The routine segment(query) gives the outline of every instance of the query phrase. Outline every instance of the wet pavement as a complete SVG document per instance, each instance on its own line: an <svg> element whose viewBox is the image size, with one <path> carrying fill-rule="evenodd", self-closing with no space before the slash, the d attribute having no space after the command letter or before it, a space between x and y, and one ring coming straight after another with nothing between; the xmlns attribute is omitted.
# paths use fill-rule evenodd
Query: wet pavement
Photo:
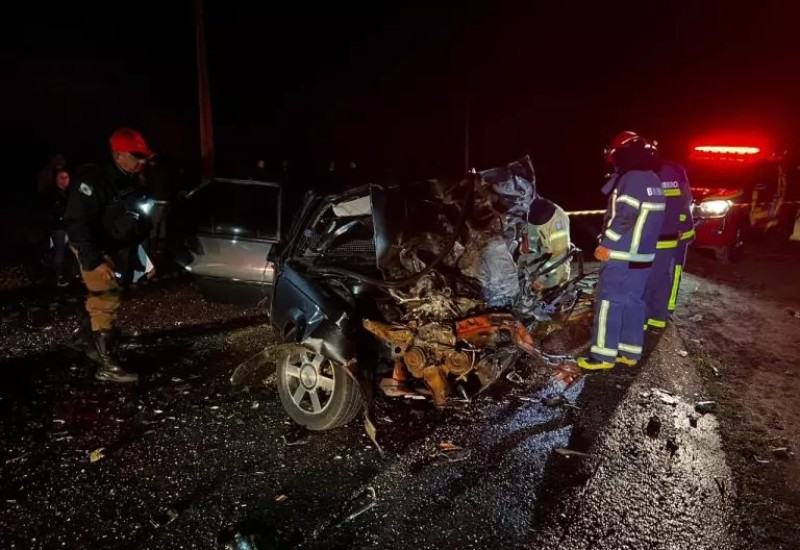
<svg viewBox="0 0 800 550"><path fill-rule="evenodd" d="M136 387L108 386L92 381L90 361L63 346L77 321L78 305L36 310L4 303L19 315L3 318L0 405L0 548L223 548L237 542L263 548L736 548L730 505L732 488L712 413L692 418L693 403L703 397L701 383L688 362L674 351L681 348L676 333L669 332L643 372L625 371L594 375L569 390L565 403L551 400L546 374L528 364L517 367L523 383L504 381L470 403L450 412L437 412L426 404L378 399L374 416L384 456L372 445L359 421L327 433L307 433L287 421L270 378L243 391L232 388L228 380L234 367L273 340L259 308L245 310L205 303L186 279L172 278L130 295L123 318L125 329L143 333L129 341L125 354L131 368L145 375Z"/></svg>

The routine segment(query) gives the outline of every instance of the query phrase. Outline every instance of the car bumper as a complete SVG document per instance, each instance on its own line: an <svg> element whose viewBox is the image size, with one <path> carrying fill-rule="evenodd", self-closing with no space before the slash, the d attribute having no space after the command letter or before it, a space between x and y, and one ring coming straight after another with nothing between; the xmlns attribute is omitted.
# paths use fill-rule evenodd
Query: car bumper
<svg viewBox="0 0 800 550"><path fill-rule="evenodd" d="M722 218L708 218L696 220L695 229L696 236L692 246L698 248L716 248L729 246L734 244L736 237L734 227L727 216Z"/></svg>

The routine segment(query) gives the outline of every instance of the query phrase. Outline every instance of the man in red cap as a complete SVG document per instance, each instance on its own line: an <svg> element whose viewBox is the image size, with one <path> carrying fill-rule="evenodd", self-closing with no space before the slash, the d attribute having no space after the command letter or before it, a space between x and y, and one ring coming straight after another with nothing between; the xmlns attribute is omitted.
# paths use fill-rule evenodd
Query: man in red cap
<svg viewBox="0 0 800 550"><path fill-rule="evenodd" d="M79 261L82 278L88 290L86 309L91 320L92 342L86 342L86 352L100 364L95 376L98 380L118 382L136 382L139 376L123 369L116 360L116 336L114 326L119 306L119 277L125 278L136 266L138 245L146 239L151 230L143 181L141 175L147 160L154 155L140 133L131 129L123 128L114 132L110 139L111 158L103 164L83 166L76 171L65 214L65 222L70 244Z"/></svg>

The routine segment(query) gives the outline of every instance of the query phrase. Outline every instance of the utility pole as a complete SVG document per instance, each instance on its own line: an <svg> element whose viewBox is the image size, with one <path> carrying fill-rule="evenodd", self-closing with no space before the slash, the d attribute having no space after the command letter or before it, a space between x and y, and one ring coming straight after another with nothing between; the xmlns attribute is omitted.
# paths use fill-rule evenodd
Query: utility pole
<svg viewBox="0 0 800 550"><path fill-rule="evenodd" d="M196 44L197 66L199 113L200 151L201 161L201 172L204 180L212 178L214 174L214 147L212 111L206 51L206 44L202 0L195 0L196 30Z"/></svg>

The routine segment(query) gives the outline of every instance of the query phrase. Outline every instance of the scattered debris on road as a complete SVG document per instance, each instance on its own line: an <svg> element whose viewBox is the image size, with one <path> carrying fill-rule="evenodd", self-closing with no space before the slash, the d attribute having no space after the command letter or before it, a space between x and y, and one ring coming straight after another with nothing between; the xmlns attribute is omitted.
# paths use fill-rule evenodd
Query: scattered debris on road
<svg viewBox="0 0 800 550"><path fill-rule="evenodd" d="M788 447L772 447L768 450L778 459L783 460L788 460L790 457L790 453Z"/></svg>
<svg viewBox="0 0 800 550"><path fill-rule="evenodd" d="M592 456L591 454L564 448L558 448L553 451L567 458L591 458Z"/></svg>
<svg viewBox="0 0 800 550"><path fill-rule="evenodd" d="M669 437L666 443L666 448L669 453L671 458L676 454L680 447L674 437Z"/></svg>
<svg viewBox="0 0 800 550"><path fill-rule="evenodd" d="M285 494L280 494L275 497L275 501L276 503L280 503L285 502L288 498L289 497Z"/></svg>
<svg viewBox="0 0 800 550"><path fill-rule="evenodd" d="M236 531L232 536L224 537L225 541L225 550L259 550L253 535L244 535Z"/></svg>
<svg viewBox="0 0 800 550"><path fill-rule="evenodd" d="M563 394L549 394L541 399L542 404L548 407L559 407L564 405L569 402Z"/></svg>
<svg viewBox="0 0 800 550"><path fill-rule="evenodd" d="M444 441L438 444L438 451L432 456L437 457L444 457L450 462L459 462L465 460L471 456L471 451L463 448L454 444L450 441Z"/></svg>
<svg viewBox="0 0 800 550"><path fill-rule="evenodd" d="M645 430L647 435L652 439L656 439L660 433L662 423L659 417L654 415L650 418Z"/></svg>
<svg viewBox="0 0 800 550"><path fill-rule="evenodd" d="M678 401L677 397L667 391L655 388L653 390L653 395L659 398L662 403L673 406L677 405Z"/></svg>
<svg viewBox="0 0 800 550"><path fill-rule="evenodd" d="M724 498L725 497L726 487L725 481L724 479L717 476L716 477L715 475L714 480L717 486L721 496Z"/></svg>
<svg viewBox="0 0 800 550"><path fill-rule="evenodd" d="M5 461L6 466L7 465L12 464L16 462L21 462L25 461L27 457L31 454L31 452L27 452L23 454L14 458L9 459Z"/></svg>
<svg viewBox="0 0 800 550"><path fill-rule="evenodd" d="M770 460L762 459L757 456L758 455L753 455L754 460L758 463L761 464L770 464L771 462Z"/></svg>
<svg viewBox="0 0 800 550"><path fill-rule="evenodd" d="M295 429L288 434L282 435L282 440L286 446L298 446L307 444L309 441L310 435L307 430L303 429Z"/></svg>
<svg viewBox="0 0 800 550"><path fill-rule="evenodd" d="M151 525L155 528L159 528L164 527L175 521L179 517L179 513L173 508L168 508L165 513L154 516L150 518Z"/></svg>
<svg viewBox="0 0 800 550"><path fill-rule="evenodd" d="M89 457L90 463L94 463L100 460L105 456L102 452L106 449L104 448L99 448L89 453Z"/></svg>
<svg viewBox="0 0 800 550"><path fill-rule="evenodd" d="M377 503L377 498L376 493L373 487L368 486L364 492L360 496L361 499L365 498L369 501L357 510L352 513L348 516L345 519L342 523L346 523L353 520L374 507Z"/></svg>
<svg viewBox="0 0 800 550"><path fill-rule="evenodd" d="M715 413L717 410L717 402L708 400L710 401L701 401L696 403L694 408L696 412L700 414L704 414Z"/></svg>
<svg viewBox="0 0 800 550"><path fill-rule="evenodd" d="M463 448L456 445L449 441L442 441L438 446L441 451L446 452L462 450Z"/></svg>
<svg viewBox="0 0 800 550"><path fill-rule="evenodd" d="M683 350L679 350L678 353L678 355L685 358L686 356L687 358L689 354L687 351Z"/></svg>

